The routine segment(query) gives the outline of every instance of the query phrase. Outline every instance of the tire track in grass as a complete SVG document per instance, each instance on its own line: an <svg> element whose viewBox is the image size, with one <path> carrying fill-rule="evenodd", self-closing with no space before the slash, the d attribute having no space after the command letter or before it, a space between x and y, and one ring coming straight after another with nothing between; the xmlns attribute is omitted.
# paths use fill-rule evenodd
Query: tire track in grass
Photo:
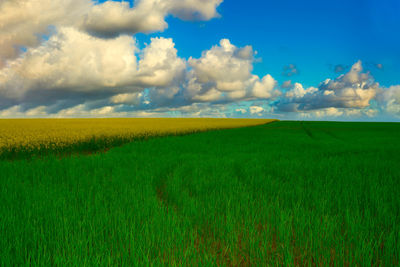
<svg viewBox="0 0 400 267"><path fill-rule="evenodd" d="M162 205L167 208L167 213L171 211L175 213L177 217L183 220L185 217L191 221L195 235L194 240L194 246L198 252L204 251L206 253L216 258L216 266L250 266L243 257L237 262L232 259L233 255L229 247L212 229L209 223L207 222L203 225L199 224L196 220L185 215L182 208L169 197L168 186L169 177L173 176L176 166L169 168L163 176L155 182L155 193L157 198ZM192 198L189 193L189 198Z"/></svg>
<svg viewBox="0 0 400 267"><path fill-rule="evenodd" d="M155 190L156 196L160 203L167 208L167 212L168 212L171 207L176 213L180 213L180 209L178 205L173 201L171 201L171 199L168 193L167 186L167 185L169 178L173 174L175 166L168 168L165 175L161 174L160 177L162 178L157 179L155 182Z"/></svg>
<svg viewBox="0 0 400 267"><path fill-rule="evenodd" d="M317 139L312 133L309 129L304 126L304 122L302 121L301 120L300 125L301 127L310 138L315 140Z"/></svg>
<svg viewBox="0 0 400 267"><path fill-rule="evenodd" d="M329 136L330 136L330 137L342 142L349 142L343 138L338 136L338 135L334 133L330 130L325 128L322 128L318 130L320 130L320 131Z"/></svg>
<svg viewBox="0 0 400 267"><path fill-rule="evenodd" d="M280 239L278 230L275 226L270 224L265 220L258 220L254 221L254 230L251 234L247 230L246 236L249 240L253 239L258 241L258 248L266 254L267 263L272 266L278 265L283 266L285 262L283 253L280 248L284 247L284 242ZM304 248L299 246L294 229L292 226L292 234L290 243L293 259L293 266L309 266L310 260L306 256L307 252ZM256 186L247 179L243 169L246 164L235 163L233 167L241 185L257 200L260 196L255 190ZM256 266L260 264L259 259L250 258L250 255L247 255L248 259L245 266ZM238 254L243 253L247 249L243 249L243 245L241 240L238 240ZM244 246L248 245L245 241ZM238 234L243 236L243 233Z"/></svg>

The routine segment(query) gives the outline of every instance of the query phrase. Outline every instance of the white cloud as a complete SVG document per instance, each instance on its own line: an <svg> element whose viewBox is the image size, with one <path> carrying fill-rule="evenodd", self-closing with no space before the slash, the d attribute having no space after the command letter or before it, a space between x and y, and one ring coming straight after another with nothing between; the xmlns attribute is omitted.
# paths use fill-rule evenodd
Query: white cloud
<svg viewBox="0 0 400 267"><path fill-rule="evenodd" d="M115 37L121 34L133 34L139 32L153 32L163 30L168 26L164 19L166 12L165 1L149 0L145 0L143 1L138 1L134 8L130 8L128 2L118 2L108 1L99 5L94 6L84 17L81 27L88 32L97 36L104 37Z"/></svg>
<svg viewBox="0 0 400 267"><path fill-rule="evenodd" d="M69 27L60 29L58 33L52 37L40 47L30 49L21 57L9 62L8 66L0 70L0 98L18 103L48 103L58 99L83 97L82 102L91 97L97 98L116 94L140 92L147 87L166 87L178 84L186 68L184 60L177 57L177 52L171 39L159 38L152 38L150 44L144 49L138 62L136 54L137 50L134 38L125 35L114 39L99 39Z"/></svg>
<svg viewBox="0 0 400 267"><path fill-rule="evenodd" d="M372 76L368 73L363 73L362 68L361 61L354 64L349 72L333 80L327 79L317 88L311 87L306 89L305 90L301 84L295 83L294 87L285 94L285 99L281 100L278 104L279 109L283 111L298 111L313 110L331 108L365 108L369 106L371 100L375 98L376 93L379 88L379 84L374 81Z"/></svg>
<svg viewBox="0 0 400 267"><path fill-rule="evenodd" d="M149 110L147 110L119 111L120 105L116 106L106 106L94 109L89 108L87 104L82 104L69 108L61 110L57 113L48 115L47 117L122 117L226 117L226 107L222 105L212 105L208 103L193 103L193 104L185 106L173 108L169 107L162 107ZM27 117L26 113L20 112L20 117Z"/></svg>
<svg viewBox="0 0 400 267"><path fill-rule="evenodd" d="M91 109L85 104L80 104L75 106L61 110L56 113L47 115L47 117L58 118L101 118L122 117L126 117L130 113L126 112L117 111L117 106L105 106L98 108Z"/></svg>
<svg viewBox="0 0 400 267"><path fill-rule="evenodd" d="M249 111L250 109L250 114L258 114L263 112L264 111L266 110L262 107L258 106L250 106Z"/></svg>
<svg viewBox="0 0 400 267"><path fill-rule="evenodd" d="M266 75L261 79L257 76L252 74L254 59L254 53L251 46L246 46L242 48L235 47L228 39L222 39L219 45L214 46L209 50L203 52L201 57L197 59L189 58L189 66L193 69L189 73L188 83L185 92L185 97L190 101L234 101L255 98L272 98L279 95L279 91L275 90L276 82L270 75Z"/></svg>
<svg viewBox="0 0 400 267"><path fill-rule="evenodd" d="M242 108L238 108L240 109L235 109L235 111L240 113L243 114L247 113L247 110Z"/></svg>
<svg viewBox="0 0 400 267"><path fill-rule="evenodd" d="M5 65L6 60L14 58L19 55L19 47L33 47L38 45L41 41L40 35L49 33L49 26L70 25L74 25L81 17L92 5L91 0L1 0L0 5L0 68Z"/></svg>
<svg viewBox="0 0 400 267"><path fill-rule="evenodd" d="M189 60L189 64L193 69L198 82L203 84L212 83L217 90L222 91L230 91L241 90L245 87L243 82L251 78L251 72L253 67L252 63L253 59L253 53L246 52L247 57L243 57L240 50L244 49L247 51L251 49L247 47L240 49L231 44L228 39L222 39L219 46L215 46L203 53L201 58L197 59L191 58Z"/></svg>
<svg viewBox="0 0 400 267"><path fill-rule="evenodd" d="M318 89L314 87L310 87L306 89L304 89L303 85L299 83L295 83L293 86L293 88L287 92L286 91L285 97L290 98L301 98L305 96L307 94L312 94L318 91Z"/></svg>
<svg viewBox="0 0 400 267"><path fill-rule="evenodd" d="M9 97L22 97L27 91L40 89L49 90L89 91L96 90L100 87L102 88L107 87L111 90L115 87L129 85L132 80L132 74L136 73L135 41L131 37L123 36L115 39L105 40L93 37L78 31L73 28L61 28L58 34L54 35L45 43L42 46L28 50L22 57L10 62L8 66L0 70L0 93L5 94Z"/></svg>
<svg viewBox="0 0 400 267"><path fill-rule="evenodd" d="M143 93L141 92L138 92L134 93L127 93L119 94L115 95L110 98L110 102L114 104L120 104L139 105L141 102L141 100L143 96Z"/></svg>
<svg viewBox="0 0 400 267"><path fill-rule="evenodd" d="M128 2L117 2L109 1L93 7L84 18L81 27L90 33L98 36L107 37L114 37L123 34L134 34L138 32L142 32L147 33L151 32L162 31L168 27L165 17L170 14L179 18L186 20L208 20L218 16L216 9L223 0L137 0L133 8L130 8Z"/></svg>
<svg viewBox="0 0 400 267"><path fill-rule="evenodd" d="M23 117L32 118L47 117L48 115L46 106L37 106L37 107L26 110L24 110L20 105L16 105L4 110L0 110L0 118L18 118Z"/></svg>
<svg viewBox="0 0 400 267"><path fill-rule="evenodd" d="M271 98L277 96L281 94L280 91L274 90L275 86L276 88L277 83L275 79L273 79L271 75L267 74L267 75L263 77L261 81L257 80L254 86L252 91L252 95L257 98Z"/></svg>
<svg viewBox="0 0 400 267"><path fill-rule="evenodd" d="M343 115L343 111L342 111L338 109L333 107L328 107L330 108L327 108L315 111L315 115L318 117L337 117Z"/></svg>
<svg viewBox="0 0 400 267"><path fill-rule="evenodd" d="M39 47L30 49L19 58L9 61L8 65L0 70L0 109L21 104L24 110L38 106L47 106L52 113L93 100L100 101L91 108L98 108L98 105L127 105L145 109L166 106L184 106L196 102L212 102L223 101L228 102L259 98L272 98L279 95L279 91L275 90L276 82L269 74L261 79L251 73L253 65L253 49L249 46L238 48L225 39L221 40L220 44L203 53L202 57L198 59L189 58L190 71L185 60L178 57L172 39L160 38L152 38L150 43L141 52L137 49L135 39L128 36L106 39L91 36L72 27L61 27L57 33ZM147 87L147 94L143 93Z"/></svg>
<svg viewBox="0 0 400 267"><path fill-rule="evenodd" d="M400 85L396 85L388 88L381 89L377 97L378 102L382 105L384 110L388 113L400 117Z"/></svg>
<svg viewBox="0 0 400 267"><path fill-rule="evenodd" d="M116 37L122 34L134 34L138 32L149 32L162 31L168 26L165 19L169 14L185 20L208 20L219 16L216 9L221 4L222 0L137 0L134 7L130 8L128 2L119 2L109 1L99 4L91 0L1 0L0 5L0 68L5 67L6 61L17 57L21 52L21 47L28 48L36 47L43 41L41 35L57 31L59 27L71 26L88 32L99 37Z"/></svg>
<svg viewBox="0 0 400 267"><path fill-rule="evenodd" d="M379 112L379 111L375 109L371 108L364 109L348 108L340 108L328 107L330 108L326 108L315 110L311 110L303 111L299 113L300 117L311 119L333 118L338 119L336 118L347 119L351 118L370 117L368 118L375 117Z"/></svg>
<svg viewBox="0 0 400 267"><path fill-rule="evenodd" d="M183 78L186 67L185 61L177 56L177 51L174 46L175 45L172 39L158 38L151 38L151 42L143 51L141 60L139 62L139 67L137 75L138 82L146 86L150 87L154 86L163 87L171 86L172 84L176 85L180 83Z"/></svg>

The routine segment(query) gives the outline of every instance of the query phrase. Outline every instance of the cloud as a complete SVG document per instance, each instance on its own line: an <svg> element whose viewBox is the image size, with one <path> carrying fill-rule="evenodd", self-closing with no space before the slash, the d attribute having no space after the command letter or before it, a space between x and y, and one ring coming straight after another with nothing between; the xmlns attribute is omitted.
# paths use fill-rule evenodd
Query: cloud
<svg viewBox="0 0 400 267"><path fill-rule="evenodd" d="M344 113L345 112L341 110L333 107L329 107L331 108L325 108L323 109L310 111L302 112L300 114L301 117L309 119L314 118L333 117L338 117L343 115Z"/></svg>
<svg viewBox="0 0 400 267"><path fill-rule="evenodd" d="M131 9L128 2L121 2L107 1L97 5L95 1L86 0L1 0L0 5L0 68L4 67L7 61L18 57L24 49L37 47L46 39L42 35L51 35L61 27L73 27L87 32L97 37L114 38L124 34L134 34L138 32L154 32L164 30L168 25L165 19L169 14L184 20L208 20L219 16L216 9L221 4L222 0L135 0L135 6Z"/></svg>
<svg viewBox="0 0 400 267"><path fill-rule="evenodd" d="M177 56L177 50L175 49L173 40L169 38L152 38L150 44L143 50L137 75L138 82L142 84L145 87L165 87L175 85L175 86L180 84L183 78L186 67L185 61Z"/></svg>
<svg viewBox="0 0 400 267"><path fill-rule="evenodd" d="M260 113L264 112L264 108L259 106L250 106L250 108L249 109L251 114L257 114L261 115Z"/></svg>
<svg viewBox="0 0 400 267"><path fill-rule="evenodd" d="M129 85L132 79L132 74L136 72L137 62L134 53L136 49L134 39L127 36L122 36L118 38L109 40L98 39L68 27L60 29L59 32L38 48L30 49L18 59L9 62L8 66L0 70L0 97L11 99L21 102L46 101L77 93L88 94L92 92L101 93L114 90L115 87L123 87Z"/></svg>
<svg viewBox="0 0 400 267"><path fill-rule="evenodd" d="M169 27L165 19L169 14L184 20L209 20L219 16L216 10L223 0L183 0L179 1L175 0L140 0L135 2L135 6L131 9L128 2L118 2L108 1L102 4L94 6L84 17L81 27L86 31L94 35L102 37L111 38L115 37L121 34L134 34L140 32L147 33L161 31Z"/></svg>
<svg viewBox="0 0 400 267"><path fill-rule="evenodd" d="M285 94L285 98L280 100L277 104L278 108L282 111L288 111L297 112L301 111L322 109L329 108L357 108L359 109L368 107L370 105L370 101L375 98L379 85L378 83L374 82L373 77L368 73L363 73L362 68L361 61L354 64L349 72L333 80L327 79L320 84L318 88L310 87L305 90L301 84L295 84L293 88Z"/></svg>
<svg viewBox="0 0 400 267"><path fill-rule="evenodd" d="M335 65L333 69L334 72L337 73L342 73L348 69L349 67L345 65L339 64L337 65Z"/></svg>
<svg viewBox="0 0 400 267"><path fill-rule="evenodd" d="M293 86L292 83L292 81L290 80L286 80L288 81L283 82L281 86L281 88L285 89L290 88Z"/></svg>
<svg viewBox="0 0 400 267"><path fill-rule="evenodd" d="M73 28L63 28L40 47L30 49L21 57L9 62L8 66L0 70L0 107L8 103L19 104L23 103L42 104L47 104L60 99L74 99L81 98L82 102L87 99L104 98L119 94L139 92L148 87L167 87L180 83L186 67L184 60L177 57L177 51L174 47L173 39L159 38L152 38L150 44L141 51L137 49L134 38L125 35L114 39L100 39L81 32ZM121 98L114 98L114 102ZM139 53L139 60L136 54Z"/></svg>
<svg viewBox="0 0 400 267"><path fill-rule="evenodd" d="M247 110L242 108L237 108L239 109L235 109L235 111L240 113L243 114L247 113Z"/></svg>
<svg viewBox="0 0 400 267"><path fill-rule="evenodd" d="M280 91L274 90L277 84L276 80L273 79L271 75L267 74L259 81L257 80L253 86L252 95L253 96L257 98L263 98L265 99L272 98L276 96L280 95Z"/></svg>
<svg viewBox="0 0 400 267"><path fill-rule="evenodd" d="M379 63L375 64L375 67L378 69L382 70L383 68L383 64Z"/></svg>
<svg viewBox="0 0 400 267"><path fill-rule="evenodd" d="M143 94L142 92L137 92L135 93L127 93L119 94L115 95L110 98L110 102L113 104L123 104L134 105L138 105L142 102Z"/></svg>
<svg viewBox="0 0 400 267"><path fill-rule="evenodd" d="M299 113L299 117L306 119L313 119L332 118L336 119L341 118L347 118L345 119L351 118L355 118L366 117L371 118L377 115L380 112L376 109L370 108L364 109L340 108L328 107L330 108L326 108L317 110L303 111Z"/></svg>
<svg viewBox="0 0 400 267"><path fill-rule="evenodd" d="M96 37L71 27L60 27L58 31L39 47L29 49L21 57L9 61L8 65L0 70L0 109L5 110L17 105L22 113L40 106L46 106L44 110L50 114L68 115L75 114L79 116L90 115L87 110L94 109L99 110L106 106L120 106L119 110L127 111L152 110L164 107L173 108L192 105L194 103L227 103L255 99L274 99L281 94L276 88L277 82L268 74L261 78L253 73L254 53L251 46L237 47L226 39L222 39L219 44L204 52L200 58L191 58L187 61L177 56L177 51L171 38L151 38L151 42L142 50L138 50L135 38L125 35L108 39ZM109 108L102 111L113 113ZM93 112L93 116L102 115Z"/></svg>
<svg viewBox="0 0 400 267"><path fill-rule="evenodd" d="M193 68L196 78L199 82L204 84L212 82L216 89L227 92L239 90L243 89L244 85L243 81L251 79L252 64L253 58L253 51L251 46L247 46L243 48L238 48L231 44L228 39L222 39L219 46L213 46L210 50L203 52L202 57L199 59L189 58L189 65Z"/></svg>
<svg viewBox="0 0 400 267"><path fill-rule="evenodd" d="M65 109L61 110L55 114L51 114L51 117L60 118L66 118L70 117L74 118L78 117L79 118L97 118L118 117L125 117L128 115L127 112L119 112L117 111L115 106L105 106L98 108L92 109L88 108L85 104L79 104L79 105Z"/></svg>
<svg viewBox="0 0 400 267"><path fill-rule="evenodd" d="M400 85L396 85L388 88L382 89L384 88L381 89L377 97L378 102L380 103L383 108L387 113L392 114L398 117L400 117Z"/></svg>
<svg viewBox="0 0 400 267"><path fill-rule="evenodd" d="M189 58L188 63L192 69L188 74L188 81L184 93L186 99L193 102L214 101L233 101L243 99L260 98L269 99L277 96L281 93L275 89L277 83L269 74L260 79L257 75L252 74L254 59L254 52L251 46L247 46L240 48L236 47L227 39L222 39L219 45L213 46L210 50L204 51L199 59Z"/></svg>
<svg viewBox="0 0 400 267"><path fill-rule="evenodd" d="M285 97L293 99L299 99L303 97L307 94L311 94L318 91L318 89L314 87L310 87L306 89L304 89L303 85L299 83L295 83L290 91L286 92Z"/></svg>
<svg viewBox="0 0 400 267"><path fill-rule="evenodd" d="M284 65L282 75L287 77L291 77L295 75L298 75L299 73L299 71L296 65L294 64L290 64L285 66Z"/></svg>
<svg viewBox="0 0 400 267"><path fill-rule="evenodd" d="M6 109L0 110L0 118L32 118L49 117L49 113L47 111L47 107L45 106L38 106L34 108L26 109L20 105L15 105L11 107Z"/></svg>
<svg viewBox="0 0 400 267"><path fill-rule="evenodd" d="M88 0L2 0L0 4L0 68L4 66L7 60L17 57L21 51L20 47L36 47L42 40L41 34L49 34L51 30L48 26L57 26L61 25L68 26L74 25L92 6L92 2Z"/></svg>

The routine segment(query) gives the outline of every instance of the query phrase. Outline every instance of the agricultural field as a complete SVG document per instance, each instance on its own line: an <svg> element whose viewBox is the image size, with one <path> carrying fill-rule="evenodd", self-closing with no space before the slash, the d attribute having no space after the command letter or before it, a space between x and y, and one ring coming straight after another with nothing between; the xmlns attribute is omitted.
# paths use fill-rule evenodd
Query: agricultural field
<svg viewBox="0 0 400 267"><path fill-rule="evenodd" d="M114 118L110 119L0 119L0 158L6 159L25 158L32 156L41 156L49 153L56 154L62 154L74 152L92 152L102 150L106 150L112 147L123 144L130 141L157 136L185 134L215 129L222 129L247 126L252 126L267 123L275 120L261 119L216 119L204 118L194 119L152 118L148 119L138 118Z"/></svg>
<svg viewBox="0 0 400 267"><path fill-rule="evenodd" d="M78 266L399 266L400 255L400 123L366 123L278 121L249 127L208 131L185 135L170 135L133 141L110 149L106 153L74 154L65 158L51 152L45 156L14 160L4 158L0 163L0 266L38 265ZM228 124L221 128L234 127Z"/></svg>

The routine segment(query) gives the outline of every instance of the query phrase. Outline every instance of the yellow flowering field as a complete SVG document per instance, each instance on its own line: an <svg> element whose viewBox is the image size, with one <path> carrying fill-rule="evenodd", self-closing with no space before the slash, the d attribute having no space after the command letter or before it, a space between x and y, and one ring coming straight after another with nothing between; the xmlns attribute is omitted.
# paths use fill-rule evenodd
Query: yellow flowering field
<svg viewBox="0 0 400 267"><path fill-rule="evenodd" d="M79 143L89 142L91 140L111 141L116 139L125 140L133 140L136 138L174 134L179 134L216 129L222 129L258 125L268 123L275 120L265 119L221 119L199 118L113 118L111 119L0 119L0 151L4 152L14 150L34 151L52 149L57 149L70 146Z"/></svg>

